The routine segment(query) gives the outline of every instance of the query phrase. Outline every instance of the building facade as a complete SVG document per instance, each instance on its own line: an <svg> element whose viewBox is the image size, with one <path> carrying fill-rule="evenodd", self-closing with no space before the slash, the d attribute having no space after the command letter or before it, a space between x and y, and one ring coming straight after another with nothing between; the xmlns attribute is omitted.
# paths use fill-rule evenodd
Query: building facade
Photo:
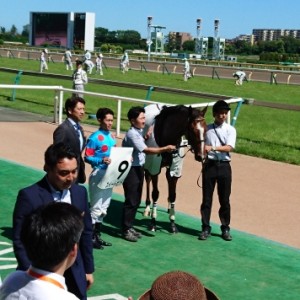
<svg viewBox="0 0 300 300"><path fill-rule="evenodd" d="M51 12L30 12L30 19L29 42L31 46L39 46L62 47L73 49L74 48L94 51L95 23L95 13L83 13L65 12L67 13L59 12L55 13Z"/></svg>
<svg viewBox="0 0 300 300"><path fill-rule="evenodd" d="M283 37L291 37L295 38L300 39L300 30L292 29L253 29L252 33L256 42L259 41L272 41L277 40Z"/></svg>
<svg viewBox="0 0 300 300"><path fill-rule="evenodd" d="M176 50L182 50L182 46L185 41L189 41L194 39L190 33L182 32L169 32L169 43L175 46Z"/></svg>

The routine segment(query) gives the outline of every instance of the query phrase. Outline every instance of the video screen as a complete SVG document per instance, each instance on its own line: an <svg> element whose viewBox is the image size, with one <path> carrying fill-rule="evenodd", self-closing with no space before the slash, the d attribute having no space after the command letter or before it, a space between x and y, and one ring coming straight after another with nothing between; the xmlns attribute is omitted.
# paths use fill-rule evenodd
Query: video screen
<svg viewBox="0 0 300 300"><path fill-rule="evenodd" d="M33 40L33 45L38 46L42 46L46 45L60 47L67 47L67 40L68 18L68 13L33 13L32 15L33 37L32 42Z"/></svg>

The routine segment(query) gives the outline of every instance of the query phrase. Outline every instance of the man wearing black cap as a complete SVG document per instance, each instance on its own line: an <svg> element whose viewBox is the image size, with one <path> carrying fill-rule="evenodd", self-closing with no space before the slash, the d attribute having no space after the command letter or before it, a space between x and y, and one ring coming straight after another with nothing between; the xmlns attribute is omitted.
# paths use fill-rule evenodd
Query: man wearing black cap
<svg viewBox="0 0 300 300"><path fill-rule="evenodd" d="M232 239L230 232L230 197L231 191L232 173L230 163L231 160L230 153L235 147L236 139L236 132L235 128L226 122L227 116L230 109L229 105L225 101L221 100L214 104L213 109L214 123L208 125L206 134L205 145L205 150L207 154L207 160L203 168L202 185L203 186L202 193L201 215L202 221L202 230L199 237L200 240L205 240L210 236L211 232L210 220L212 204L213 194L216 183L220 205L219 216L221 223L222 238L227 241L231 241Z"/></svg>

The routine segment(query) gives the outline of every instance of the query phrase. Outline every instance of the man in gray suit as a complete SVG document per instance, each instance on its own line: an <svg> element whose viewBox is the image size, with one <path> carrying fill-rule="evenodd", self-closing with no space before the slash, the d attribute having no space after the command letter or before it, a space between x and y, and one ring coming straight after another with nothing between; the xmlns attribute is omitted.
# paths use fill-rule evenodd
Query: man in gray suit
<svg viewBox="0 0 300 300"><path fill-rule="evenodd" d="M83 118L85 114L85 99L78 97L73 97L66 100L65 105L65 110L67 118L64 122L57 127L53 134L53 144L63 143L71 147L77 156L78 158L78 174L77 183L84 183L86 180L85 169L85 165L81 154L86 144L86 138L84 134L83 130L79 123Z"/></svg>

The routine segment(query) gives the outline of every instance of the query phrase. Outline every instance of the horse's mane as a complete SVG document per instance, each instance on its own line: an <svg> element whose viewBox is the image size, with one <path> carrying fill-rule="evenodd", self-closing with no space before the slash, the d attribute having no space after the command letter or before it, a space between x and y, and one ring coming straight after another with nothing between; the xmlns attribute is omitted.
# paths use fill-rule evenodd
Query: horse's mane
<svg viewBox="0 0 300 300"><path fill-rule="evenodd" d="M177 145L180 141L181 137L185 132L189 119L192 113L192 107L187 107L183 105L177 105L175 106L163 106L163 107L159 114L155 117L155 121L154 132L156 142L159 146L163 146L169 144L173 144Z"/></svg>

